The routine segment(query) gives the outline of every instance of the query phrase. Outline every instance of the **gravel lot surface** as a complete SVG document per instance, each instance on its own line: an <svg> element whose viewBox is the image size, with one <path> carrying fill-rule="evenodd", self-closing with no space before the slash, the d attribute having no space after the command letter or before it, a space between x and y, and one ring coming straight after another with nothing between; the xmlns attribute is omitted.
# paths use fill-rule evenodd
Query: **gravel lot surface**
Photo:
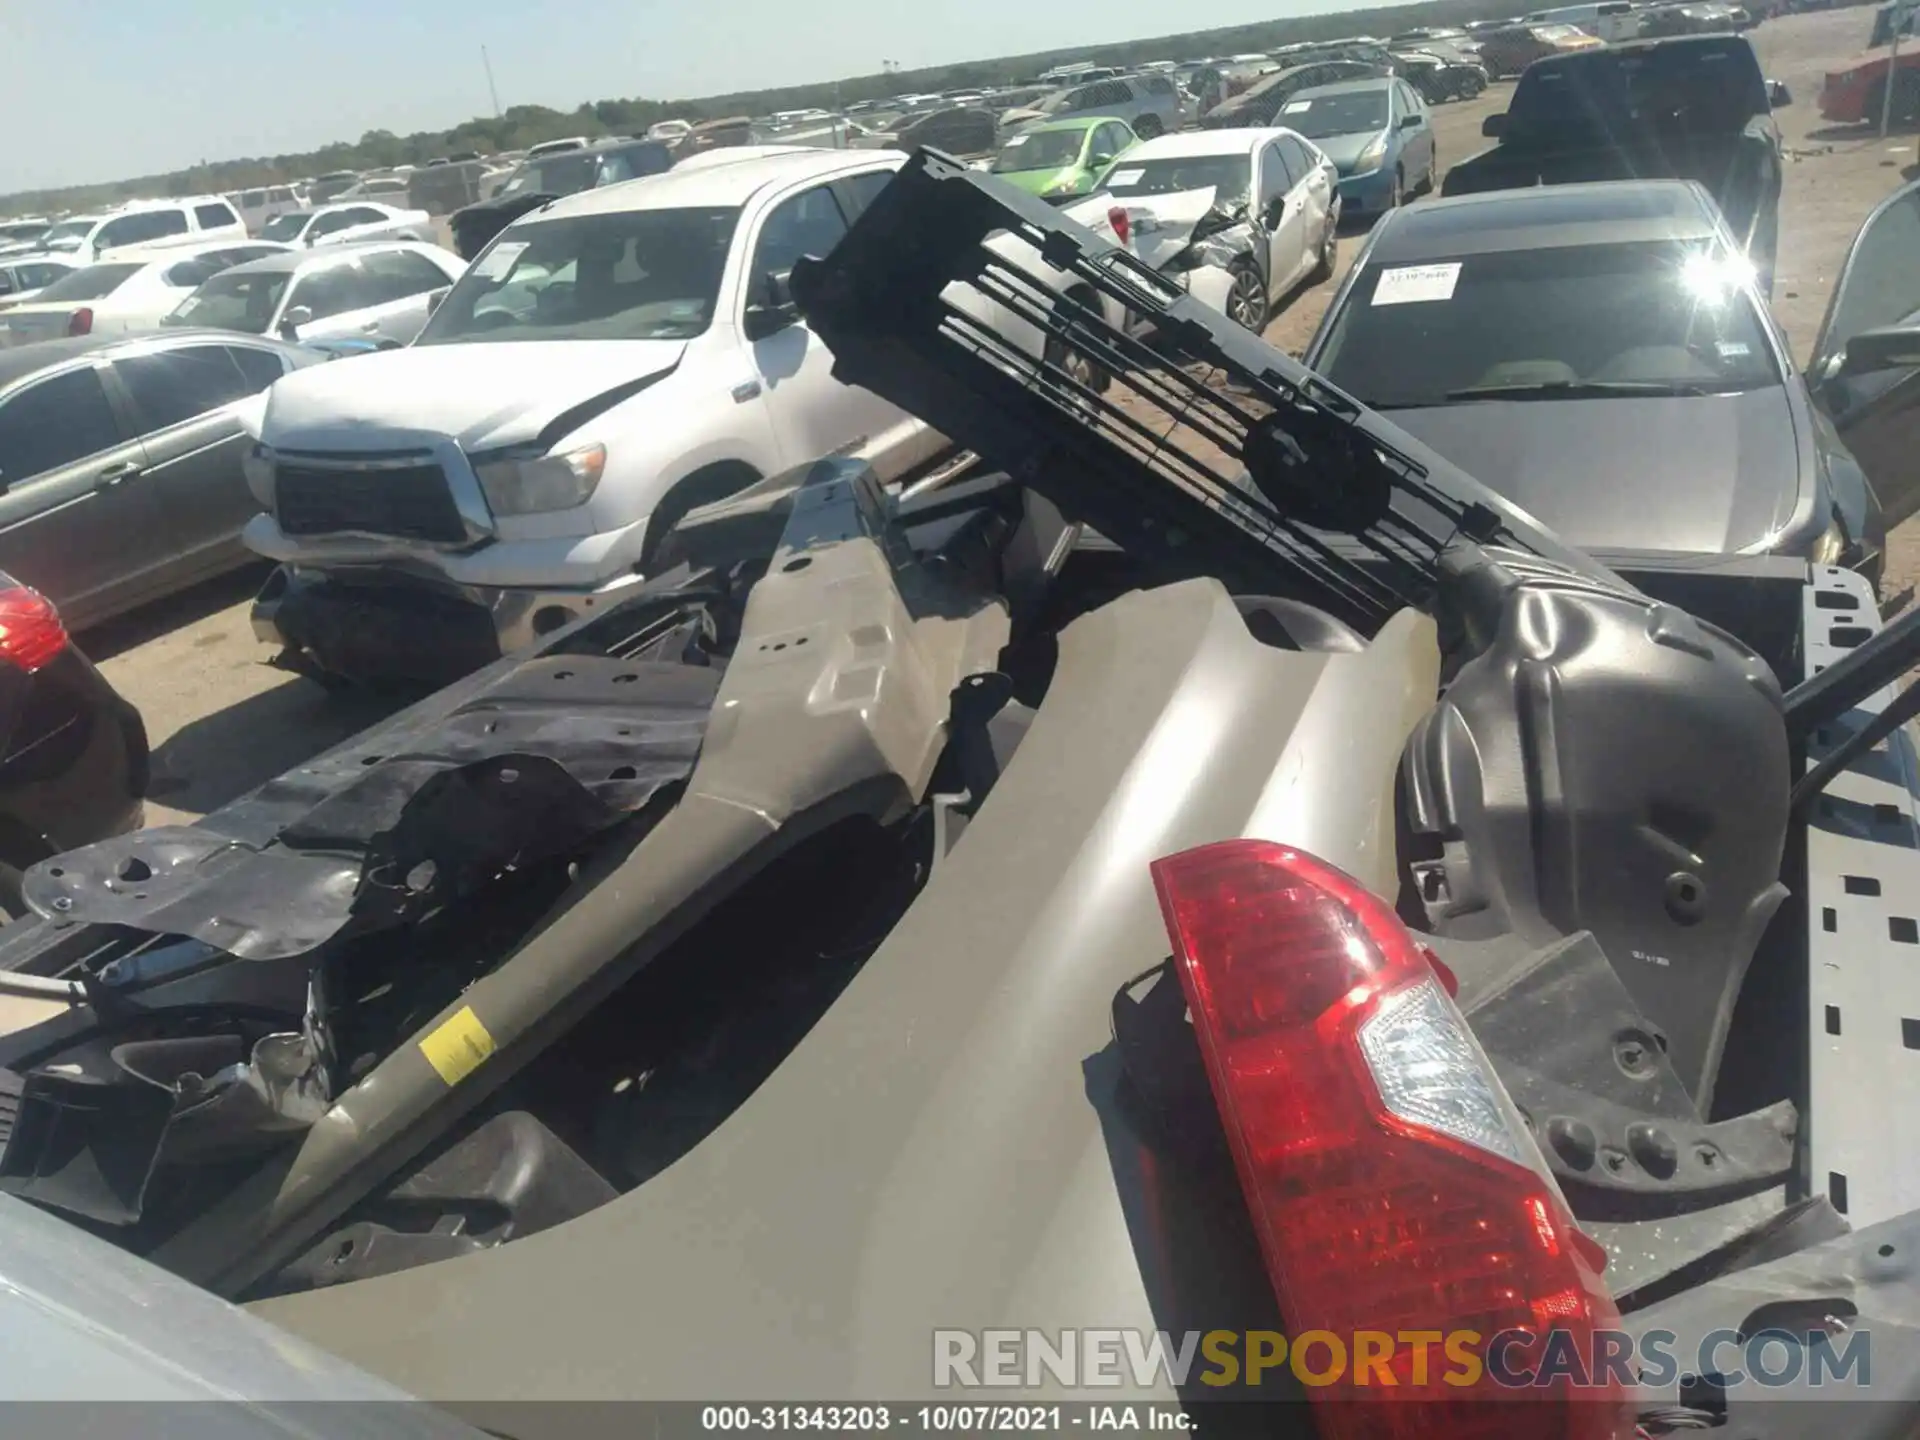
<svg viewBox="0 0 1920 1440"><path fill-rule="evenodd" d="M150 824L199 816L369 724L395 706L391 699L333 695L265 664L269 653L250 633L247 607L265 569L244 571L81 636L81 645L145 716L156 752ZM1911 134L1882 139L1859 128L1825 126L1814 105L1822 73L1858 51L1872 20L1870 9L1850 8L1771 20L1751 34L1768 74L1789 84L1796 104L1779 112L1789 149L1774 307L1804 362L1853 233L1872 205L1914 173L1915 141ZM1434 113L1442 166L1482 148L1481 120L1504 107L1512 85L1501 83L1474 102L1444 105ZM1299 292L1267 328L1268 339L1297 355L1305 348L1335 286L1330 282ZM1893 536L1885 585L1890 595L1920 582L1920 520ZM1349 263L1364 237L1354 233L1341 241L1342 268Z"/></svg>

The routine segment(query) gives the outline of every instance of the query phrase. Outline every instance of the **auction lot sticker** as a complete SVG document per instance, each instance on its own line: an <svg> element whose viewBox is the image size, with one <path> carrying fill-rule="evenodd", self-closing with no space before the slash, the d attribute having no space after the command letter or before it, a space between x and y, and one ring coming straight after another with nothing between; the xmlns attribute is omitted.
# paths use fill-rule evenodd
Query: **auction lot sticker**
<svg viewBox="0 0 1920 1440"><path fill-rule="evenodd" d="M1404 303L1446 301L1452 297L1462 265L1459 261L1436 264L1389 268L1382 271L1376 284L1371 303L1375 306Z"/></svg>

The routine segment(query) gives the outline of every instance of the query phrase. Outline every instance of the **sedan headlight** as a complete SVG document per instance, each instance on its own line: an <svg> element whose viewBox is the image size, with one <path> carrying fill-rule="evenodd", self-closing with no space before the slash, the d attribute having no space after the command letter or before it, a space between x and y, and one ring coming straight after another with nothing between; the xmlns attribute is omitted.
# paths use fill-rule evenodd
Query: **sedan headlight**
<svg viewBox="0 0 1920 1440"><path fill-rule="evenodd" d="M1358 175L1371 172L1378 169L1385 161L1388 136L1383 132L1361 152L1354 163L1350 173Z"/></svg>
<svg viewBox="0 0 1920 1440"><path fill-rule="evenodd" d="M495 516L549 512L574 508L590 499L604 471L606 447L597 444L559 455L527 456L503 456L477 462L474 469L490 509Z"/></svg>
<svg viewBox="0 0 1920 1440"><path fill-rule="evenodd" d="M1846 533L1840 522L1836 518L1819 538L1815 540L1808 553L1808 559L1816 565L1835 566L1841 565L1849 547Z"/></svg>
<svg viewBox="0 0 1920 1440"><path fill-rule="evenodd" d="M268 511L273 510L274 490L274 452L262 443L254 442L243 455L241 466L244 480L255 499Z"/></svg>

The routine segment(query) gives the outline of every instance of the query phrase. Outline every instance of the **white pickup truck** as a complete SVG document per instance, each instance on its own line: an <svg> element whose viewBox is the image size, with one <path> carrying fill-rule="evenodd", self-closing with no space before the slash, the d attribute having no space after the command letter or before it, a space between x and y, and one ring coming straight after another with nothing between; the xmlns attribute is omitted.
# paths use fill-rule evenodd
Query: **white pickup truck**
<svg viewBox="0 0 1920 1440"><path fill-rule="evenodd" d="M687 510L817 456L859 456L896 478L945 450L946 439L876 395L834 380L831 356L790 304L784 278L800 255L826 253L905 158L900 153L791 151L672 172L564 198L511 224L473 263L412 345L293 375L270 391L247 470L263 512L243 532L251 549L281 563L254 608L255 633L282 646L283 662L323 679L448 678L600 607L654 567L661 539Z"/></svg>

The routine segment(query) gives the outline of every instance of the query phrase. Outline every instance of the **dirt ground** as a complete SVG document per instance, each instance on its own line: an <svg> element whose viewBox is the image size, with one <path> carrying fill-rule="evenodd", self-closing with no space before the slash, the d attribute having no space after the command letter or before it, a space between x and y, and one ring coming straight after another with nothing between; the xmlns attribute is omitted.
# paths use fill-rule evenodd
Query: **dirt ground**
<svg viewBox="0 0 1920 1440"><path fill-rule="evenodd" d="M265 664L270 651L252 637L248 604L265 571L251 569L143 611L79 638L117 687L144 712L156 752L150 823L197 817L364 727L392 707L389 700L333 695ZM1774 307L1803 362L1810 349L1835 276L1856 228L1873 204L1911 175L1916 141L1910 133L1883 141L1862 129L1826 126L1814 106L1822 74L1859 50L1871 22L1870 10L1849 8L1770 20L1750 35L1769 76L1787 82L1795 103L1778 114L1788 149ZM1445 105L1434 112L1441 165L1482 149L1481 120L1504 107L1512 85L1500 84L1475 101ZM1305 348L1335 287L1331 281L1299 293L1268 326L1267 338L1296 355ZM1920 583L1920 519L1897 531L1890 545L1886 587L1889 594ZM1357 233L1341 240L1341 269L1351 262L1364 237Z"/></svg>

